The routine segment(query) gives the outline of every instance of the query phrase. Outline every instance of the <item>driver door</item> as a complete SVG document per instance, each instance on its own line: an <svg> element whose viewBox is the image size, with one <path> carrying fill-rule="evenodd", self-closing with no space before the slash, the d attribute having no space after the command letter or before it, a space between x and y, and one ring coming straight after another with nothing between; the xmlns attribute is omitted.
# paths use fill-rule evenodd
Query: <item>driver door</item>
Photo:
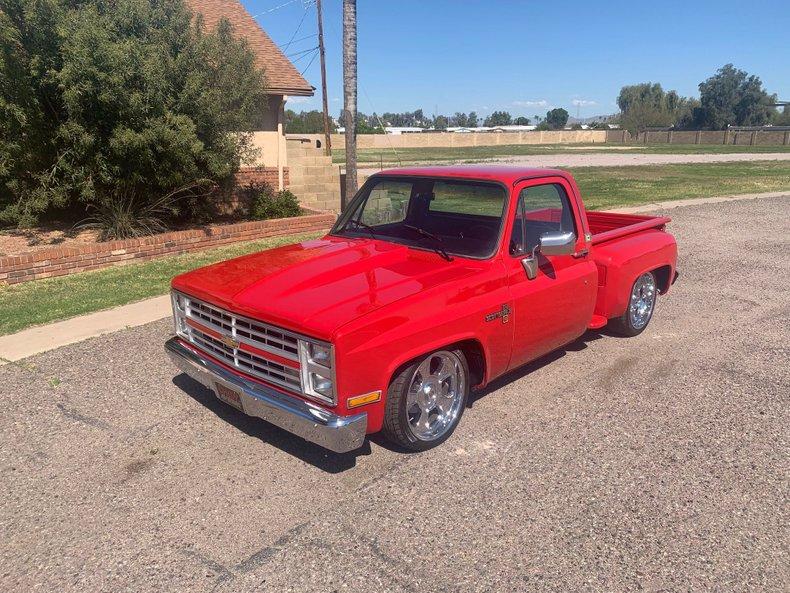
<svg viewBox="0 0 790 593"><path fill-rule="evenodd" d="M513 303L514 334L510 368L518 367L579 337L584 333L593 313L597 290L597 270L587 253L583 230L578 223L578 213L571 199L572 190L562 177L529 180L518 185L514 192L518 200L510 235L509 252L505 257ZM538 270L535 279L529 279L521 261L538 246L541 234L558 231L575 233L576 239L576 252L572 255L545 255L538 253Z"/></svg>

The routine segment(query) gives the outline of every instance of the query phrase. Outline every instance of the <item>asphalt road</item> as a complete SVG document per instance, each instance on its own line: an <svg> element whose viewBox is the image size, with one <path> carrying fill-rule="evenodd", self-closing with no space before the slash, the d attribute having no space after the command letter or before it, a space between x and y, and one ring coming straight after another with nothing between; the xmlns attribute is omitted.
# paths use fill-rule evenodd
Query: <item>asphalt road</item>
<svg viewBox="0 0 790 593"><path fill-rule="evenodd" d="M69 346L0 368L4 407L0 422L0 588L3 592L172 591L360 591L780 591L790 582L788 511L789 342L790 197L675 208L671 228L679 239L681 280L659 304L649 330L632 340L592 332L566 350L534 363L475 399L454 436L440 448L418 455L390 451L377 439L357 455L335 456L257 420L247 418L213 399L211 393L172 369L161 351L171 323L162 321Z"/></svg>

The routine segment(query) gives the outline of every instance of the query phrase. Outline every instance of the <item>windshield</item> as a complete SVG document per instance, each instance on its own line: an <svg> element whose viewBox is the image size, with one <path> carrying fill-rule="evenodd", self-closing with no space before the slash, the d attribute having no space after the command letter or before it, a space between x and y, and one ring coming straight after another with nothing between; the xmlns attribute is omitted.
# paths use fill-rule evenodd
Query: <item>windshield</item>
<svg viewBox="0 0 790 593"><path fill-rule="evenodd" d="M504 187L494 183L438 178L380 177L367 183L332 229L332 235L360 237L372 237L448 254L477 258L487 258L494 254L501 227L506 199Z"/></svg>

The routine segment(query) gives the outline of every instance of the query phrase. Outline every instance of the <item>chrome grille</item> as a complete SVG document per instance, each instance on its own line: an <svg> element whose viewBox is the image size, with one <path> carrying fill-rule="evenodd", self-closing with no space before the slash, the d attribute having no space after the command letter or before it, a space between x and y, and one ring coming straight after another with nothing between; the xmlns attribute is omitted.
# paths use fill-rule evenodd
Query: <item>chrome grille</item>
<svg viewBox="0 0 790 593"><path fill-rule="evenodd" d="M300 370L283 365L238 348L231 348L215 338L193 327L189 327L190 341L198 347L244 372L248 374L280 385L296 391L301 391Z"/></svg>
<svg viewBox="0 0 790 593"><path fill-rule="evenodd" d="M192 319L200 325L232 340L299 363L298 336L285 330L254 320L237 315L181 293L184 302L183 315L188 319ZM184 328L187 337L191 343L242 372L276 384L302 394L301 375L299 368L293 368L231 345L195 327L188 325Z"/></svg>
<svg viewBox="0 0 790 593"><path fill-rule="evenodd" d="M298 362L298 339L296 335L260 322L241 317L190 297L186 297L186 316L195 320L207 327L218 332L249 344L262 350L268 351Z"/></svg>

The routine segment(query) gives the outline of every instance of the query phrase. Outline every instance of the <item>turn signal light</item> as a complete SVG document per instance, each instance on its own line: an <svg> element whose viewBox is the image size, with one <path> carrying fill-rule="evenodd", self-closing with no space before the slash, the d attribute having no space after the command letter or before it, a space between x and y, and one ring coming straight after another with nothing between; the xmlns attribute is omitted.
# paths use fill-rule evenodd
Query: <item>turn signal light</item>
<svg viewBox="0 0 790 593"><path fill-rule="evenodd" d="M354 408L359 407L363 405L380 401L381 397L381 390L376 391L361 395L352 397L347 400L347 408Z"/></svg>

